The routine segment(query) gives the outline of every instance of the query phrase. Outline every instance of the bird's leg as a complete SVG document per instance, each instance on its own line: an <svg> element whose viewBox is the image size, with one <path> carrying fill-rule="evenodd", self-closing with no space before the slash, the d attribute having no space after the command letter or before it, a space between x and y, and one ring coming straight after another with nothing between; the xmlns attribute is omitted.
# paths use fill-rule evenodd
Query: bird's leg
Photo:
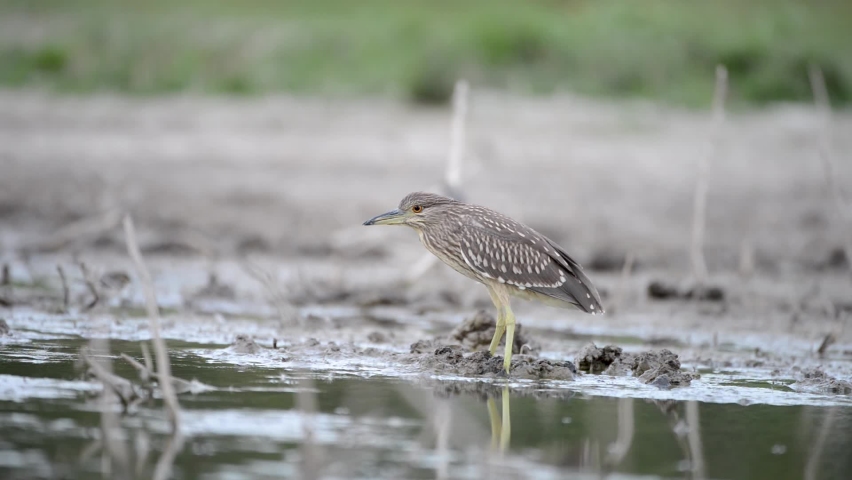
<svg viewBox="0 0 852 480"><path fill-rule="evenodd" d="M501 416L498 412L494 398L487 398L487 407L489 415L491 427L491 446L492 450L497 450L499 446L499 452L504 452L508 447L510 442L511 434L510 405L509 392L508 387L503 386L502 395L502 421Z"/></svg>
<svg viewBox="0 0 852 480"><path fill-rule="evenodd" d="M501 435L502 425L500 416L497 409L496 404L493 398L487 398L487 406L491 427L491 449L496 450L499 444L499 440Z"/></svg>
<svg viewBox="0 0 852 480"><path fill-rule="evenodd" d="M490 345L489 351L492 356L496 353L497 348L506 328L506 322L501 300L496 292L490 288L488 290L497 311L497 321L494 335Z"/></svg>
<svg viewBox="0 0 852 480"><path fill-rule="evenodd" d="M506 303L503 308L505 309L504 315L504 319L506 331L505 348L504 365L507 375L510 371L511 361L513 350L515 328L516 324L514 315L508 303Z"/></svg>
<svg viewBox="0 0 852 480"><path fill-rule="evenodd" d="M505 451L509 445L511 434L510 405L509 390L507 386L504 386L502 393L502 428L500 434L500 447L501 451Z"/></svg>

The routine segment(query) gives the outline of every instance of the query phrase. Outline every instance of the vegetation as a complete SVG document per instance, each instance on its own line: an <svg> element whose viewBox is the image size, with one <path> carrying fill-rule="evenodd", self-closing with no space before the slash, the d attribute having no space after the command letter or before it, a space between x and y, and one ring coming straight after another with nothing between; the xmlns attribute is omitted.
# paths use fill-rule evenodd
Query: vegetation
<svg viewBox="0 0 852 480"><path fill-rule="evenodd" d="M852 100L852 29L848 29L852 3L840 1L772 0L668 1L567 0L533 1L487 0L455 1L245 0L238 2L206 0L150 0L143 2L124 0L0 0L0 85L80 92L107 90L140 94L189 91L234 94L305 92L329 95L386 94L409 97L420 103L446 102L454 80L462 75L477 84L532 94L568 90L589 94L651 98L687 106L709 105L715 64L724 63L730 71L732 100L736 103L763 104L776 101L811 101L807 69L813 63L823 68L833 102L841 105Z"/></svg>

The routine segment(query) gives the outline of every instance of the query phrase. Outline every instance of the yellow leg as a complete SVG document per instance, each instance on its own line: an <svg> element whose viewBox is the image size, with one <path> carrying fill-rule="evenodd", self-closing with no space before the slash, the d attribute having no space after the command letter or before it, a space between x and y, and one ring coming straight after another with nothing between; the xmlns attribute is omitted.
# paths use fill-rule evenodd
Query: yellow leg
<svg viewBox="0 0 852 480"><path fill-rule="evenodd" d="M502 393L502 421L493 398L488 398L487 405L491 427L491 446L492 450L497 450L499 446L499 452L504 452L508 448L511 437L510 402L509 388L504 386Z"/></svg>
<svg viewBox="0 0 852 480"><path fill-rule="evenodd" d="M491 449L496 450L498 446L502 428L501 420L497 410L496 404L493 398L487 398L487 406L491 427Z"/></svg>
<svg viewBox="0 0 852 480"><path fill-rule="evenodd" d="M489 293L497 311L497 320L495 332L490 345L489 351L491 355L495 354L498 346L506 328L506 321L503 307L501 303L500 298L496 292L489 288Z"/></svg>
<svg viewBox="0 0 852 480"><path fill-rule="evenodd" d="M505 306L504 319L506 323L506 332L505 347L504 366L507 374L510 372L512 352L514 343L514 336L516 323L514 315L507 303Z"/></svg>
<svg viewBox="0 0 852 480"><path fill-rule="evenodd" d="M500 433L500 447L501 451L504 451L508 448L511 436L510 404L509 397L509 389L505 385L502 392L502 429Z"/></svg>

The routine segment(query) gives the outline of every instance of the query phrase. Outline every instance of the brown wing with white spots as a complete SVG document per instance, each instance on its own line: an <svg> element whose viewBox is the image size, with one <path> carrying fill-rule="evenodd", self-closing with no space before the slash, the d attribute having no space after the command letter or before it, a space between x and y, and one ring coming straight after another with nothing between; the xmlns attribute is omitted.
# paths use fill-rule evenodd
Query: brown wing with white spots
<svg viewBox="0 0 852 480"><path fill-rule="evenodd" d="M559 246L532 229L494 212L488 212L488 215L472 215L466 218L461 227L463 231L461 247L464 260L472 268L484 276L520 289L534 292L575 305L587 313L603 313L599 295L579 264L568 256Z"/></svg>

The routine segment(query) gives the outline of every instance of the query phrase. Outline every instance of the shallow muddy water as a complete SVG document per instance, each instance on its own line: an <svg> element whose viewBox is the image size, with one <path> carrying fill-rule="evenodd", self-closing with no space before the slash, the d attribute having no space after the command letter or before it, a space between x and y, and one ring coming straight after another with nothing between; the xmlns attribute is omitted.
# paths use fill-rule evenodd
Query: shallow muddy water
<svg viewBox="0 0 852 480"><path fill-rule="evenodd" d="M792 391L787 381L760 374L759 370L732 372L708 370L691 387L662 390L640 384L635 378L581 375L573 382L544 382L447 377L394 369L341 368L333 363L295 364L271 348L255 354L239 354L226 345L170 341L173 375L200 382L196 392L181 395L185 442L174 463L175 478L562 478L568 474L598 478L602 473L612 478L845 478L852 469L852 398ZM0 469L1 478L92 478L101 475L101 422L96 399L101 384L85 379L74 365L86 341L76 336L36 338L36 332L20 331L0 345ZM140 472L136 478L149 478L155 462L168 443L170 430L157 400L134 407L120 419L121 442L126 446L128 470ZM112 339L110 350L141 358L139 342ZM113 365L117 374L135 379L133 368L116 357Z"/></svg>

